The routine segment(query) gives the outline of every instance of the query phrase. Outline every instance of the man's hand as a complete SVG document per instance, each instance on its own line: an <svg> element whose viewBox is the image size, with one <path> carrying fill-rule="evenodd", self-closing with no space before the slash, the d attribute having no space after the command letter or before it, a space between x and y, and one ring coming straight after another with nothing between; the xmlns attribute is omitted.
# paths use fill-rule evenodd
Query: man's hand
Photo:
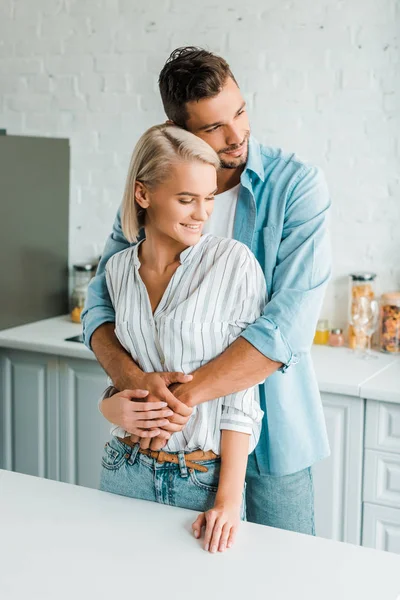
<svg viewBox="0 0 400 600"><path fill-rule="evenodd" d="M165 433L171 432L170 425L163 427L159 435L150 439L141 439L141 447L145 448L149 448L154 451L160 451L165 445L167 440L164 436ZM184 418L175 413L168 419L169 423L175 426L172 433L182 430L188 421L190 417ZM169 390L179 401L179 391L185 389L185 383L174 383L169 386Z"/></svg>
<svg viewBox="0 0 400 600"><path fill-rule="evenodd" d="M149 392L147 398L147 402L165 402L170 410L173 411L167 422L163 425L163 429L159 428L156 435L161 435L156 448L158 449L162 448L173 433L182 429L189 419L192 413L192 408L187 407L184 403L178 400L170 391L169 387L175 384L182 384L192 381L192 376L177 372L160 373L145 373L142 378L140 384L142 388ZM149 448L149 442L151 438L156 436L141 435L137 434L131 436L131 440L135 443L140 442L142 450Z"/></svg>

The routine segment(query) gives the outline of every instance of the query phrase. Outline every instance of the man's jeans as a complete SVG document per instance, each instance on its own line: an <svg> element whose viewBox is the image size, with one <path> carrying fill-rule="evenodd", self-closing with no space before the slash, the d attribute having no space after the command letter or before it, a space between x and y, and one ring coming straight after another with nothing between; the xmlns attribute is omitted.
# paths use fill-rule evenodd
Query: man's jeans
<svg viewBox="0 0 400 600"><path fill-rule="evenodd" d="M246 478L246 507L247 521L307 534L315 535L314 508L314 493L311 467L293 474L282 476L261 475L258 467L254 451L249 457Z"/></svg>

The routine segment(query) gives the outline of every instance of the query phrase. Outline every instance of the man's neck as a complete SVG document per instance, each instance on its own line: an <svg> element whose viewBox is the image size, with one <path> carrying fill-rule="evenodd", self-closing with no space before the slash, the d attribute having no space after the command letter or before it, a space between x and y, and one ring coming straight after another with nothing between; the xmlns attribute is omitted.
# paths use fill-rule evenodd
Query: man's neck
<svg viewBox="0 0 400 600"><path fill-rule="evenodd" d="M235 169L221 168L217 173L217 185L218 189L217 194L219 194L231 189L240 183L240 178L242 173L244 169L244 166L241 166Z"/></svg>

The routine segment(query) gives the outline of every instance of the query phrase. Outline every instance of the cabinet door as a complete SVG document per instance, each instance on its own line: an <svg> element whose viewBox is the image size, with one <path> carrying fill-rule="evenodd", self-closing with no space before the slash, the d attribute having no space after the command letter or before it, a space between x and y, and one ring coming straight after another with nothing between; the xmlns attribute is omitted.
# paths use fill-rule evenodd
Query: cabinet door
<svg viewBox="0 0 400 600"><path fill-rule="evenodd" d="M107 385L105 373L95 361L74 359L60 359L60 441L61 463L60 480L88 487L98 488L99 482L102 448L109 437L110 425L101 414L98 409L98 400Z"/></svg>
<svg viewBox="0 0 400 600"><path fill-rule="evenodd" d="M363 546L392 552L400 554L400 509L374 505L375 504L364 503L363 530Z"/></svg>
<svg viewBox="0 0 400 600"><path fill-rule="evenodd" d="M314 465L315 507L316 532L318 536L351 543L360 544L362 490L363 425L364 421L364 401L358 398L342 395L323 393L322 398L331 452L330 457Z"/></svg>
<svg viewBox="0 0 400 600"><path fill-rule="evenodd" d="M30 475L58 479L58 452L57 448L58 412L58 357L32 352L7 350L0 350L0 423L2 427L0 443L0 467Z"/></svg>

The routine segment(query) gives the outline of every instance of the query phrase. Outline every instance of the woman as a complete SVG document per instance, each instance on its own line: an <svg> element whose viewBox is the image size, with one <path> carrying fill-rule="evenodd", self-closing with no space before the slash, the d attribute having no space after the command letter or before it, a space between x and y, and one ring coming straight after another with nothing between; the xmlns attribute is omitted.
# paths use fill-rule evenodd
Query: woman
<svg viewBox="0 0 400 600"><path fill-rule="evenodd" d="M144 372L179 371L188 375L222 352L240 335L241 331L260 316L266 301L265 281L260 267L250 251L237 241L202 234L203 227L212 212L219 161L217 154L203 140L175 126L162 125L150 128L140 139L132 155L122 208L122 227L126 238L133 244L144 226L145 239L110 258L106 268L106 280L116 316L116 336ZM262 413L253 388L196 406L183 430L172 435L160 452L155 453L131 442L129 434L116 426L112 428L113 437L105 446L100 489L129 496L202 511L193 526L196 537L205 525L205 548L211 552L224 550L232 545L243 507L243 494L247 457L257 444L261 426ZM167 417L171 411L159 411L165 404L153 403L154 417ZM139 424L147 405L137 401L135 414ZM162 420L154 423L162 427Z"/></svg>

